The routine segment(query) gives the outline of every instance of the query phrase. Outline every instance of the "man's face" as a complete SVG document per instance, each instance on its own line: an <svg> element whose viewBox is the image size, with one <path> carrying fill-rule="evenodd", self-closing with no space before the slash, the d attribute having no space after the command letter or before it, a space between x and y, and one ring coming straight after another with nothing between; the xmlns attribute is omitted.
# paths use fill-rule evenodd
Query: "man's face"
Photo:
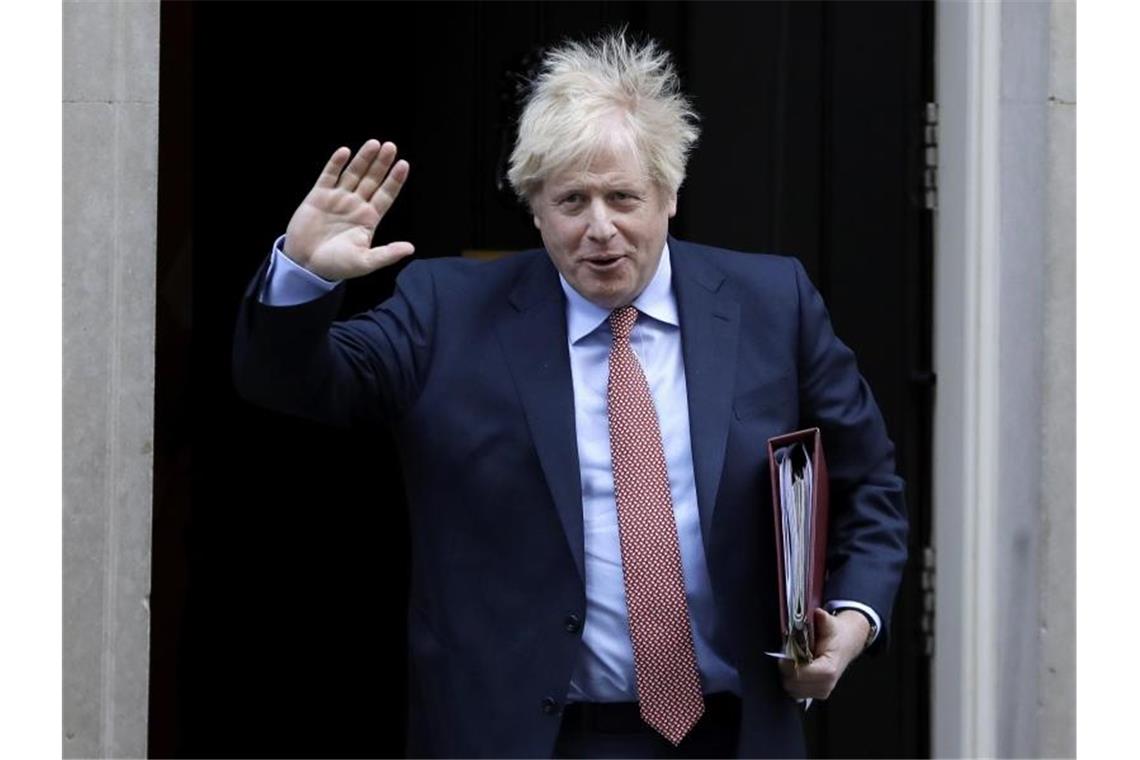
<svg viewBox="0 0 1140 760"><path fill-rule="evenodd" d="M605 309L612 309L629 304L642 292L656 271L667 233L668 219L676 213L676 194L661 190L646 174L632 150L600 152L589 166L568 170L551 177L531 200L535 223L555 266L575 290L591 302Z"/></svg>

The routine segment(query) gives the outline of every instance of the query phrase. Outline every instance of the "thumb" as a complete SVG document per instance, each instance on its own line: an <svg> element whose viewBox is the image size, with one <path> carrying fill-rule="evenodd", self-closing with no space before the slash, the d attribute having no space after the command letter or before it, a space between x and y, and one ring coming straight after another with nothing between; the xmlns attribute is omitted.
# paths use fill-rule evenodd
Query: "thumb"
<svg viewBox="0 0 1140 760"><path fill-rule="evenodd" d="M814 620L816 640L825 639L830 639L837 634L838 624L833 615L821 608L817 608L814 612Z"/></svg>
<svg viewBox="0 0 1140 760"><path fill-rule="evenodd" d="M411 243L404 241L399 241L376 247L369 250L368 255L373 270L386 267L414 253L415 249Z"/></svg>

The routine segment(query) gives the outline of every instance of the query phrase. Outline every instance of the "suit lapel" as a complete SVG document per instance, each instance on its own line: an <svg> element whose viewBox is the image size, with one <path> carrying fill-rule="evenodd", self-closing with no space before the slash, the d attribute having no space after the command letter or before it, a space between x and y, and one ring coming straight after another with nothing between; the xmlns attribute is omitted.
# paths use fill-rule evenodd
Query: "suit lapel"
<svg viewBox="0 0 1140 760"><path fill-rule="evenodd" d="M564 302L556 271L544 252L524 271L509 297L509 305L497 327L509 368L516 384L539 459L581 580L585 580L581 485L574 414L574 403ZM691 445L703 541L708 552L714 510L724 461L736 368L740 306L734 299L720 292L725 277L688 243L669 237L673 269L673 287L678 303L689 410Z"/></svg>
<svg viewBox="0 0 1140 760"><path fill-rule="evenodd" d="M703 541L708 554L712 522L725 455L736 367L740 320L740 304L720 291L725 278L693 245L669 237L669 246L672 256L674 290L678 304L687 390L693 463Z"/></svg>
<svg viewBox="0 0 1140 760"><path fill-rule="evenodd" d="M557 272L544 252L521 275L509 298L510 303L498 325L499 338L521 399L538 456L580 577L584 581L584 542L580 472L576 440L573 392L564 303Z"/></svg>

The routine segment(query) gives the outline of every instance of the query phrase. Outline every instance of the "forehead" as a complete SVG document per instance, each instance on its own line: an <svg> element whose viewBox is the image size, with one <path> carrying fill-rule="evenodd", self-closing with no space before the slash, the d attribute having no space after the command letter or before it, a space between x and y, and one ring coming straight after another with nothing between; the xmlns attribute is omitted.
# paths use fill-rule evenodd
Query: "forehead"
<svg viewBox="0 0 1140 760"><path fill-rule="evenodd" d="M554 172L547 183L552 189L570 186L598 186L603 187L634 184L641 185L648 184L650 180L643 164L635 150L623 147L619 148L606 147L597 151L591 156L585 157Z"/></svg>

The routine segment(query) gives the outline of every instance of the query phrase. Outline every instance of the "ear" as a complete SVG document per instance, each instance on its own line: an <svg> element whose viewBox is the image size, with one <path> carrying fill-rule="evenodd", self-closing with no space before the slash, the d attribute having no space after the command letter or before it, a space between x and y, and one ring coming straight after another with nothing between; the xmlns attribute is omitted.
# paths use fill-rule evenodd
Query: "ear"
<svg viewBox="0 0 1140 760"><path fill-rule="evenodd" d="M539 199L537 193L531 193L527 198L526 205L532 216L533 224L537 229L541 230L541 220L536 205Z"/></svg>
<svg viewBox="0 0 1140 760"><path fill-rule="evenodd" d="M677 211L677 192L671 192L667 197L666 202L668 213L668 217L673 218Z"/></svg>

